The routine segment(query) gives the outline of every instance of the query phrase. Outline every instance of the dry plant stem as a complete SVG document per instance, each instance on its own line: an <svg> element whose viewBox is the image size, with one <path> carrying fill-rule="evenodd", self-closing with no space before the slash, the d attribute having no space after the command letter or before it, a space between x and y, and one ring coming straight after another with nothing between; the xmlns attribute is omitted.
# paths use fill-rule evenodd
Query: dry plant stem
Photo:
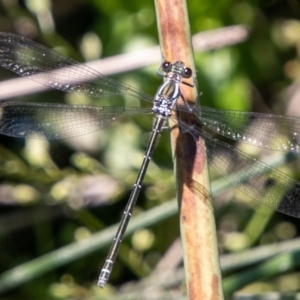
<svg viewBox="0 0 300 300"><path fill-rule="evenodd" d="M222 282L220 268L214 216L211 200L210 186L208 176L204 143L201 138L197 141L187 133L180 133L177 126L172 125L172 145L174 157L180 215L181 234L184 252L184 260L186 275L188 295L189 299L223 299ZM171 62L182 61L195 72L187 12L186 3L182 0L155 0L157 18L160 42L164 59ZM197 98L197 89L182 84L181 89L184 97L191 105ZM193 116L190 114L179 115L186 122L193 123ZM192 79L189 83L193 83Z"/></svg>
<svg viewBox="0 0 300 300"><path fill-rule="evenodd" d="M102 74L109 76L110 75L137 69L150 65L158 63L160 60L159 46L155 46L153 47L139 50L134 52L122 54L97 60L92 62L86 63L86 65L96 70L100 70ZM245 40L248 35L248 29L243 25L235 25L231 26L212 30L195 34L192 38L194 49L197 51L207 51L211 49L217 49L226 46L239 43ZM33 81L29 81L28 78L16 78L3 81L0 82L0 100L5 100L38 92L49 89L48 87ZM148 60L144 60L146 56Z"/></svg>

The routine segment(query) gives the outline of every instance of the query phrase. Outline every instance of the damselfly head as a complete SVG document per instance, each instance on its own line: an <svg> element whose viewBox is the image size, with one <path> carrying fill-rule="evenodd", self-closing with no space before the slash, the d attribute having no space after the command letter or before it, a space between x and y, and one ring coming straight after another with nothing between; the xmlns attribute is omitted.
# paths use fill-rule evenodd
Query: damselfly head
<svg viewBox="0 0 300 300"><path fill-rule="evenodd" d="M180 61L178 61L173 64L169 62L166 61L161 64L161 69L165 72L167 73L172 72L177 74L183 77L184 78L190 78L192 75L192 70L189 68L187 66L186 68L184 63Z"/></svg>

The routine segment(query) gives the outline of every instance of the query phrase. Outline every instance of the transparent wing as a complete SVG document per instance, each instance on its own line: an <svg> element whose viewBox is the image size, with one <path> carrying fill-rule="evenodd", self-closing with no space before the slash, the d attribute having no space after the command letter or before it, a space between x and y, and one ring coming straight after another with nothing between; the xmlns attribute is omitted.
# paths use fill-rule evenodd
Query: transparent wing
<svg viewBox="0 0 300 300"><path fill-rule="evenodd" d="M153 97L150 96L130 86L107 77L91 68L75 61L23 37L9 33L0 33L0 65L16 73L21 76L27 77L32 80L52 88L64 91L82 94L92 97L103 97L121 95L130 95L137 98L152 102Z"/></svg>
<svg viewBox="0 0 300 300"><path fill-rule="evenodd" d="M212 140L205 138L207 154L209 165L221 175L225 177L227 181L237 188L239 190L256 200L285 214L296 217L300 217L300 203L299 199L300 191L300 183L281 172L272 168L260 161L255 159L230 145L217 140ZM240 171L238 177L234 172ZM215 155L222 152L221 156ZM231 160L227 158L230 156Z"/></svg>
<svg viewBox="0 0 300 300"><path fill-rule="evenodd" d="M191 125L181 122L179 123L185 132L189 132L197 139L201 136L205 138L206 153L208 161L208 165L212 167L217 173L225 178L228 182L248 196L282 213L296 217L300 217L300 182L293 179L287 175L271 167L228 144L213 138L209 133L203 132Z"/></svg>
<svg viewBox="0 0 300 300"><path fill-rule="evenodd" d="M147 114L152 114L151 110L147 109L124 107L108 107L82 106L61 104L39 103L28 103L9 101L4 102L0 102L0 133L9 136L26 138L49 139L55 139L68 138L86 134L98 130L102 127L113 121L117 118L124 115Z"/></svg>
<svg viewBox="0 0 300 300"><path fill-rule="evenodd" d="M282 116L278 115L236 111L220 111L206 107L202 107L196 110L196 114L203 125L217 133L233 140L273 150L280 151L287 151L300 152L300 118Z"/></svg>

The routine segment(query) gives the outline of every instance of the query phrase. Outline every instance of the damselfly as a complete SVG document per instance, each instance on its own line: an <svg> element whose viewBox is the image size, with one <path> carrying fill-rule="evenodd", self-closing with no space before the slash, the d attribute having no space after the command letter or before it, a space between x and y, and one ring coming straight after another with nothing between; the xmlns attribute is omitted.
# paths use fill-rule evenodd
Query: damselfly
<svg viewBox="0 0 300 300"><path fill-rule="evenodd" d="M163 62L159 69L158 74L165 78L165 83L161 85L154 98L130 86L107 77L93 69L61 55L28 39L9 33L0 33L0 64L11 71L47 86L63 91L72 92L98 98L108 97L112 98L127 95L153 103L150 109L132 107L84 106L61 104L39 103L30 103L10 101L4 101L0 103L0 133L9 136L28 138L55 139L74 137L95 131L122 116L127 115L156 114L155 119L148 145L138 176L127 204L118 230L99 278L98 285L103 287L109 278L116 256L141 188L144 177L155 145L159 134L168 118L176 118L171 115L173 109L182 110L195 115L199 122L199 126L191 125L179 120L179 127L185 132L189 132L196 140L200 136L205 140L206 154L209 164L222 176L238 189L254 199L263 203L285 214L296 217L300 217L300 205L298 199L300 192L300 183L281 172L272 168L248 155L231 145L215 138L211 133L233 140L272 150L300 152L300 119L282 116L249 112L231 111L221 111L206 107L192 106L177 106L177 100L181 97L180 84L192 85L183 80L192 76L192 71L182 62L178 61L174 63ZM238 173L231 173L238 170Z"/></svg>

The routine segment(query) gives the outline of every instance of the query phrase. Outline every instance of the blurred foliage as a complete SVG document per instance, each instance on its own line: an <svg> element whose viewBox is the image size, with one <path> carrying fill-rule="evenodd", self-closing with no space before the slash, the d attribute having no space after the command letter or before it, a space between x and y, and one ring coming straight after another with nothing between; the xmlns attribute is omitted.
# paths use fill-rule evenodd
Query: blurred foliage
<svg viewBox="0 0 300 300"><path fill-rule="evenodd" d="M0 147L0 242L0 273L6 271L71 243L80 241L119 221L138 169L149 134L152 122L151 118L135 118L128 120L119 120L101 132L76 139L52 142L28 141L1 136ZM300 71L299 57L300 33L300 4L295 0L286 1L190 0L188 4L191 32L195 33L237 24L246 24L252 32L250 38L242 44L202 53L195 53L199 90L203 91L200 99L202 104L223 109L249 110L282 113L289 112L299 116L299 105L284 92L297 84ZM0 31L13 32L27 37L80 61L97 59L149 47L158 43L153 1L88 0L84 1L32 0L0 0ZM132 280L138 280L150 274L172 243L179 235L178 217L174 216L136 233L131 237L125 239L108 286L102 292L95 286L99 271L109 248L100 249L77 259L68 258L69 263L42 274L37 278L0 295L0 299L101 299L122 296L122 286ZM255 246L283 241L297 236L299 227L297 220L272 211L256 212L260 205L247 200L233 189L215 198L216 221L220 239L220 253L232 253ZM164 132L158 144L149 168L135 214L145 211L175 197L175 192L168 133ZM300 289L299 275L293 267L285 274L278 270L268 282L256 277L258 281L244 290L251 293L276 290L280 292L293 292ZM162 79L154 75L156 66L113 76L120 80L129 83L153 95ZM77 102L76 96L65 95L56 90L19 98L25 100L52 102ZM16 76L1 68L0 81ZM297 164L285 168L291 176L297 177ZM181 282L175 290L181 293L185 283ZM254 153L260 158L267 154ZM97 100L93 100L95 104L104 104ZM282 282L294 283L288 286Z"/></svg>

